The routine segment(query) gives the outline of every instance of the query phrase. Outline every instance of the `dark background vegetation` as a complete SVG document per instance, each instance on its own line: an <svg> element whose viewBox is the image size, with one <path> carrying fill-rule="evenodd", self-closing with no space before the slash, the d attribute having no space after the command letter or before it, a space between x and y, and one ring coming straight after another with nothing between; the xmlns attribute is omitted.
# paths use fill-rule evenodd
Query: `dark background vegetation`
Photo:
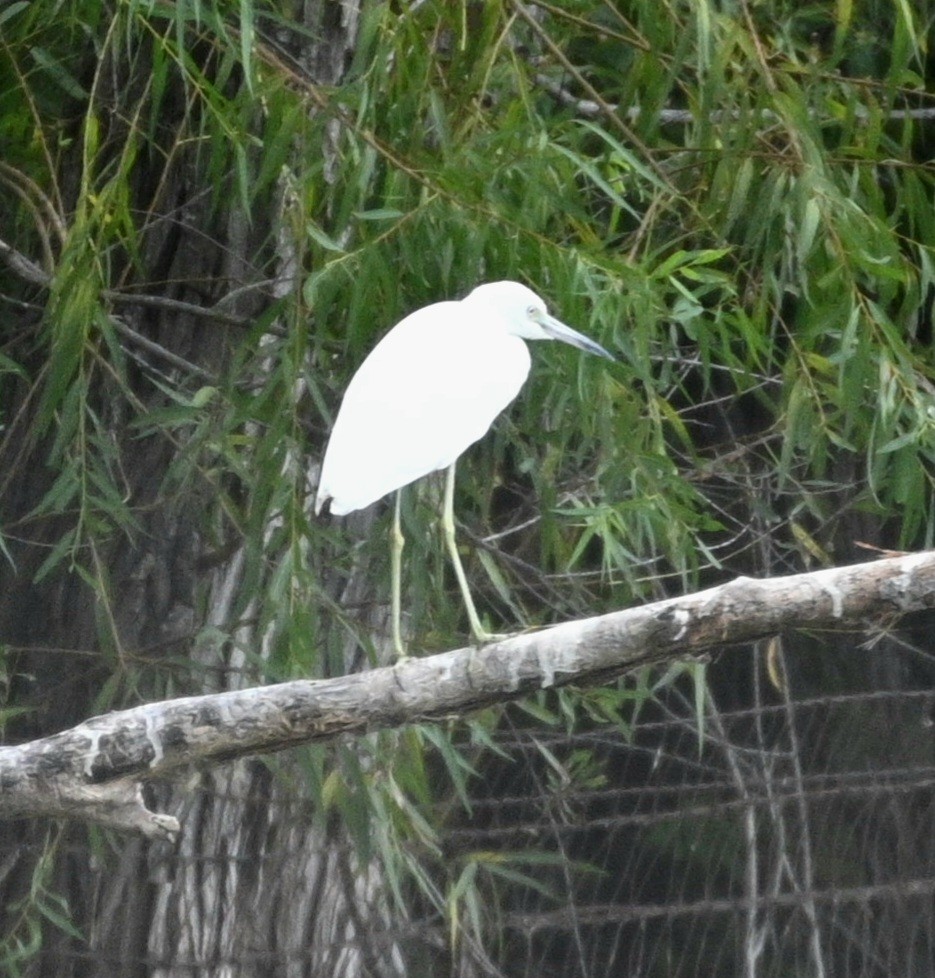
<svg viewBox="0 0 935 978"><path fill-rule="evenodd" d="M870 558L874 549L932 547L935 408L932 341L935 107L930 92L933 5L899 0L826 3L585 0L560 4L77 0L14 0L0 7L0 711L6 743L37 737L104 710L185 693L365 668L387 657L387 506L337 522L309 515L321 453L345 383L380 335L407 311L494 278L520 278L547 298L556 314L617 353L614 366L541 344L522 396L461 465L456 506L473 586L489 628L506 630L624 607L746 575L770 576ZM0 832L0 970L9 975L466 975L605 976L931 975L934 955L932 615L846 634L796 634L606 688L545 694L507 709L201 772L151 790L184 824L178 846L151 844L73 824L6 823ZM405 601L411 645L428 652L463 644L467 624L437 538L437 484L407 493Z"/></svg>

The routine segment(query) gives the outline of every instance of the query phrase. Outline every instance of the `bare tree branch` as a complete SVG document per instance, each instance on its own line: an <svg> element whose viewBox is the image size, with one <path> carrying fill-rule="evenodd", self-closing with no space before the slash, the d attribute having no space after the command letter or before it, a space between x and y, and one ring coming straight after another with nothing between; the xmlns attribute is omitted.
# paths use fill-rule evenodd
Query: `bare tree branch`
<svg viewBox="0 0 935 978"><path fill-rule="evenodd" d="M640 106L631 106L625 109L615 103L602 103L593 99L577 97L553 77L543 72L537 72L534 76L537 85L549 92L557 101L575 110L579 115L590 118L597 117L609 110L626 117L628 122L636 122L645 112ZM900 109L896 108L880 113L884 121L899 121L907 119L925 121L935 118L935 106ZM688 109L661 108L654 110L653 117L663 124L691 124L701 117L698 112ZM736 110L723 111L715 110L707 113L703 118L716 123L731 119L740 119L741 113ZM853 107L854 116L865 123L871 119L871 112L865 105L858 104ZM773 123L781 120L781 116L773 110L758 110L759 118L765 122ZM819 114L811 109L808 114L812 118L820 118ZM829 114L828 121L835 121Z"/></svg>
<svg viewBox="0 0 935 978"><path fill-rule="evenodd" d="M193 763L218 762L352 733L449 717L555 685L598 685L640 666L703 654L717 648L799 628L865 629L870 622L884 623L908 612L935 608L935 550L798 575L760 580L742 578L699 593L516 636L480 649L461 649L333 679L301 681L154 703L91 719L67 731L22 745L0 748L0 817L47 815L79 817L155 837L173 837L180 829L176 818L146 809L140 784L155 777L165 777Z"/></svg>
<svg viewBox="0 0 935 978"><path fill-rule="evenodd" d="M253 325L253 321L226 313L218 306L206 307L165 296L137 293L128 293L106 288L99 291L102 297L115 303L155 308L207 319L226 325L247 328ZM0 239L0 256L15 274L25 281L47 289L52 283L52 275L46 272L32 260L16 250L6 240ZM148 340L150 350L166 358L167 351ZM124 324L122 332L138 342L141 337ZM286 333L278 328L269 327L267 331L282 335ZM224 301L230 300L228 295Z"/></svg>

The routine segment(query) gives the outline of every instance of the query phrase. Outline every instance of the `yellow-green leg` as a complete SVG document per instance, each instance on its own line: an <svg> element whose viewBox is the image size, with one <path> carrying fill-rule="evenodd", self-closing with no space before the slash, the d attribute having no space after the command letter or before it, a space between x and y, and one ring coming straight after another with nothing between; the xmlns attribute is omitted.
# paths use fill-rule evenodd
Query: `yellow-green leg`
<svg viewBox="0 0 935 978"><path fill-rule="evenodd" d="M487 632L481 624L473 602L466 577L458 552L455 537L453 502L455 471L455 462L447 470L442 521L442 528L448 550L462 594L469 619L472 634L475 644L480 645L501 639L505 636Z"/></svg>
<svg viewBox="0 0 935 978"><path fill-rule="evenodd" d="M406 660L407 654L401 637L401 558L404 545L404 538L401 528L401 501L402 489L396 491L394 518L391 545L391 614L392 640L397 661Z"/></svg>

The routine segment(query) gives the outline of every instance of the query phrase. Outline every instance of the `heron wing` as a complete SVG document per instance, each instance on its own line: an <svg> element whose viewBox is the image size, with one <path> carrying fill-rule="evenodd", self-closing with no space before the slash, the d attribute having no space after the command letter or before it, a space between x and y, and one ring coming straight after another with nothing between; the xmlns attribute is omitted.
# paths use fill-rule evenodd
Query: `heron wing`
<svg viewBox="0 0 935 978"><path fill-rule="evenodd" d="M340 514L359 509L433 471L448 467L462 452L486 432L497 415L515 398L528 374L531 358L524 342L493 324L480 322L457 302L442 302L412 313L386 334L361 365L347 388L324 458L316 509L330 498L332 512Z"/></svg>

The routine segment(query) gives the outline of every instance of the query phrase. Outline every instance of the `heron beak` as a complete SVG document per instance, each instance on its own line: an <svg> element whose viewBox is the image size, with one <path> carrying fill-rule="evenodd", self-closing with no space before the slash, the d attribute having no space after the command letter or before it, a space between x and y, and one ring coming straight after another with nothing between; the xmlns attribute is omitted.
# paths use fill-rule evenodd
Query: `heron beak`
<svg viewBox="0 0 935 978"><path fill-rule="evenodd" d="M563 342L586 352L611 360L615 360L614 356L596 342L546 313L542 313L534 318L549 338Z"/></svg>

